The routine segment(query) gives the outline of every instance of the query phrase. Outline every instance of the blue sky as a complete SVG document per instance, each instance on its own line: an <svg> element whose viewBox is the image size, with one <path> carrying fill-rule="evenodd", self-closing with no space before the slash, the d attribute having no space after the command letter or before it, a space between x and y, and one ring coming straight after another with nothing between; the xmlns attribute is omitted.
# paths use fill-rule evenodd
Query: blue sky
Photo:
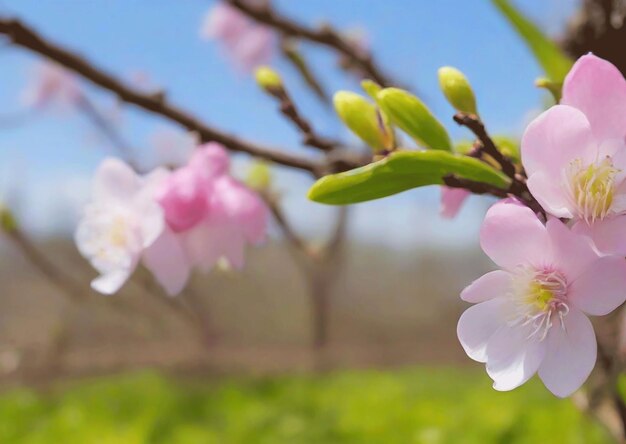
<svg viewBox="0 0 626 444"><path fill-rule="evenodd" d="M236 72L215 43L199 40L198 28L212 0L0 0L0 13L18 16L50 38L84 55L106 70L128 79L137 71L148 73L155 83L165 88L170 99L215 126L258 141L313 155L306 149L298 148L298 134L276 113L274 103L258 90L250 76ZM390 1L370 0L274 0L277 7L287 15L312 25L326 20L343 29L362 28L367 32L374 54L385 70L417 91L457 139L468 135L451 122L452 111L438 90L436 72L441 65L453 65L467 73L477 93L481 115L493 133L520 134L527 118L541 106L543 94L532 86L540 71L528 52L487 0ZM89 175L106 152L107 144L97 138L85 118L68 110L51 110L29 114L19 126L4 118L24 113L19 98L36 57L22 50L3 46L0 52L0 191L17 210L28 228L38 233L72 226L78 204L87 197ZM456 221L440 223L437 217L437 189L420 190L380 202L358 206L353 229L357 236L365 236L403 247L435 243L473 242L485 204L476 198ZM300 174L281 171L277 176L277 186L283 191L291 213L301 227L316 233L323 231L330 209L304 202L304 193L310 179ZM331 114L301 84L288 65L278 60L274 62L302 108L320 132L336 137L350 137ZM120 118L120 129L139 152L149 152L152 133L166 128L177 129L161 119L125 106ZM516 4L551 33L558 33L578 2L574 0L524 0ZM305 51L328 91L343 89L358 90L358 83L335 70L335 55L317 46L304 45ZM87 85L90 95L106 110L115 103L109 95Z"/></svg>

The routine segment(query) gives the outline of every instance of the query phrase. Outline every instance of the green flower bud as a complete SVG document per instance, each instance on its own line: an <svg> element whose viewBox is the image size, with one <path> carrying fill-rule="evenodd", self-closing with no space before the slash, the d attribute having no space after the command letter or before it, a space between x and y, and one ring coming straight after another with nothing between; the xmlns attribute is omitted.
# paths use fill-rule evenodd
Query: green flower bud
<svg viewBox="0 0 626 444"><path fill-rule="evenodd" d="M279 89L283 87L282 79L279 74L268 66L262 66L257 68L255 72L255 78L258 85L265 90Z"/></svg>
<svg viewBox="0 0 626 444"><path fill-rule="evenodd" d="M364 80L360 83L363 89L372 99L376 100L376 96L381 89L382 89L381 86L374 82L370 80Z"/></svg>
<svg viewBox="0 0 626 444"><path fill-rule="evenodd" d="M439 81L441 89L449 102L456 110L464 113L477 115L476 99L470 83L463 73L454 67L443 67L438 70Z"/></svg>
<svg viewBox="0 0 626 444"><path fill-rule="evenodd" d="M423 102L406 91L398 88L384 88L377 95L377 102L386 115L388 116L392 123L400 128L410 136L419 144L431 149L437 149L450 151L452 148L452 143L448 134L445 128L433 115Z"/></svg>
<svg viewBox="0 0 626 444"><path fill-rule="evenodd" d="M378 111L376 106L360 95L352 92L344 91L340 91L335 94L333 100L336 112L345 125L356 135L376 151L393 148L393 131L388 122L387 118Z"/></svg>
<svg viewBox="0 0 626 444"><path fill-rule="evenodd" d="M246 183L249 187L258 191L263 191L268 190L271 184L272 176L270 168L267 162L260 160L256 160L258 161L254 161L250 168L246 179Z"/></svg>

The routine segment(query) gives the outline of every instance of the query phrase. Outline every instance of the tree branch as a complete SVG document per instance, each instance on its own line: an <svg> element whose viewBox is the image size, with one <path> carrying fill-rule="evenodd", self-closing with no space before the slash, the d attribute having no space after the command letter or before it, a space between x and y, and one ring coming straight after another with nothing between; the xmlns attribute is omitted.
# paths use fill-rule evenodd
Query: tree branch
<svg viewBox="0 0 626 444"><path fill-rule="evenodd" d="M269 5L263 3L257 4L244 0L227 0L229 4L236 8L251 18L255 20L278 30L287 36L301 38L332 48L345 56L361 69L363 73L382 86L391 86L392 83L374 62L370 54L355 46L343 37L339 33L329 26L325 26L319 29L311 29L276 13Z"/></svg>
<svg viewBox="0 0 626 444"><path fill-rule="evenodd" d="M454 115L454 119L457 124L464 126L471 130L482 144L484 152L493 158L501 167L503 172L512 179L515 180L515 174L516 172L514 164L505 156L501 153L487 132L484 125L480 119L475 115L460 112Z"/></svg>
<svg viewBox="0 0 626 444"><path fill-rule="evenodd" d="M202 141L214 141L222 144L232 151L242 152L286 166L306 171L316 176L321 175L320 171L327 169L327 166L309 158L295 155L259 145L220 131L205 124L195 117L184 110L168 103L163 93L153 94L139 92L129 87L113 76L95 66L85 59L45 39L36 32L18 20L0 17L0 34L6 35L13 44L26 48L47 58L80 75L91 82L117 95L119 99L127 103L133 104L145 110L169 119L189 130L198 133ZM353 160L343 159L344 163L352 164Z"/></svg>

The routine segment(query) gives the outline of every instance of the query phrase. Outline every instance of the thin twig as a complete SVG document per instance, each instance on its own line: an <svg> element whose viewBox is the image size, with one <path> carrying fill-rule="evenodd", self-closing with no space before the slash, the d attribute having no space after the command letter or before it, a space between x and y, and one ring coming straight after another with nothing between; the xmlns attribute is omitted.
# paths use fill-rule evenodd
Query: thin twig
<svg viewBox="0 0 626 444"><path fill-rule="evenodd" d="M326 152L336 149L340 143L318 135L313 129L309 121L302 116L284 86L273 86L266 88L267 92L277 99L280 104L280 112L299 129L303 137L302 143Z"/></svg>
<svg viewBox="0 0 626 444"><path fill-rule="evenodd" d="M111 124L101 113L86 95L81 94L76 103L78 107L90 120L93 124L109 141L119 155L137 171L138 167L131 145L125 139Z"/></svg>
<svg viewBox="0 0 626 444"><path fill-rule="evenodd" d="M55 263L39 252L24 233L19 228L16 224L10 226L4 222L3 227L3 231L8 238L18 247L26 259L38 270L72 302L83 301L86 297L86 293L80 284L76 282L64 273ZM11 217L7 209L3 209L3 218Z"/></svg>
<svg viewBox="0 0 626 444"><path fill-rule="evenodd" d="M291 63L307 85L323 103L330 104L329 98L326 92L301 53L299 52L293 39L282 38L280 47L283 54L287 60Z"/></svg>
<svg viewBox="0 0 626 444"><path fill-rule="evenodd" d="M280 15L264 2L256 3L244 0L226 0L232 5L251 18L255 20L278 30L286 36L295 37L307 40L332 48L345 56L361 69L364 74L383 86L390 86L392 83L376 64L370 54L357 47L351 42L342 36L330 26L324 26L318 29L312 29Z"/></svg>

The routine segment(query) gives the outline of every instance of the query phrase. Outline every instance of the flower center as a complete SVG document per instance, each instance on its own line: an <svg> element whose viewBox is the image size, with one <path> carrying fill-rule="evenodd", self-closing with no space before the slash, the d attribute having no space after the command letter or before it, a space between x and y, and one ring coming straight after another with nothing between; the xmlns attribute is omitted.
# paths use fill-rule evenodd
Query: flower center
<svg viewBox="0 0 626 444"><path fill-rule="evenodd" d="M610 211L614 196L615 184L615 178L619 170L614 167L611 158L607 156L602 161L586 166L583 165L581 159L576 159L572 161L566 171L567 178L566 182L570 196L578 211L577 216L589 223L591 223L598 219L604 218Z"/></svg>
<svg viewBox="0 0 626 444"><path fill-rule="evenodd" d="M115 247L119 248L123 248L127 247L129 242L128 235L128 225L125 219L121 216L117 216L112 222L108 233L110 244Z"/></svg>
<svg viewBox="0 0 626 444"><path fill-rule="evenodd" d="M556 317L560 324L564 328L564 317L569 313L569 307L567 301L567 283L565 278L560 272L550 269L537 269L530 267L520 267L514 275L512 286L509 295L513 301L514 310L509 321L509 326L520 326L529 328L528 339L534 338L542 342L546 337Z"/></svg>
<svg viewBox="0 0 626 444"><path fill-rule="evenodd" d="M141 247L141 238L138 230L130 216L122 212L109 208L104 208L93 212L89 225L90 239L89 241L92 245L92 250L96 259L101 266L107 268L113 265L127 266L132 261L132 257Z"/></svg>

